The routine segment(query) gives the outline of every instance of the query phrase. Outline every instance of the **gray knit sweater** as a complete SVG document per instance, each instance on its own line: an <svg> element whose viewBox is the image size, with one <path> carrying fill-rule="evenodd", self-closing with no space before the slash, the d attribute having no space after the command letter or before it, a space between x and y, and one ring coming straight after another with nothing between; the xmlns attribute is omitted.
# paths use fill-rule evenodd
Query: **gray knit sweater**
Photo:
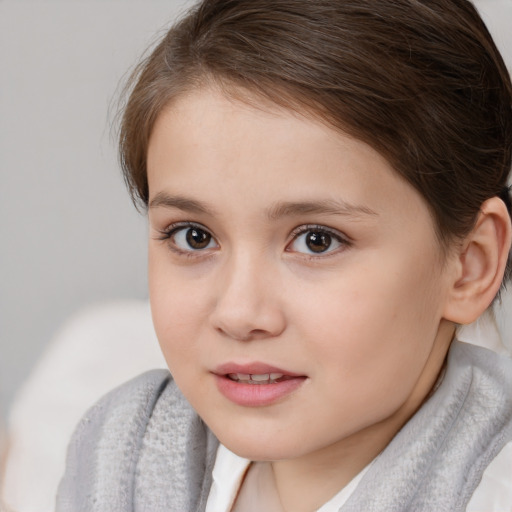
<svg viewBox="0 0 512 512"><path fill-rule="evenodd" d="M77 428L69 447L66 473L60 485L57 500L57 512L204 512L211 484L211 478L218 442L183 397L167 371L159 370L144 374L110 393L88 412ZM512 440L512 361L481 348L455 342L450 349L446 373L439 388L401 430L373 464L340 512L463 512L486 468L506 443Z"/></svg>

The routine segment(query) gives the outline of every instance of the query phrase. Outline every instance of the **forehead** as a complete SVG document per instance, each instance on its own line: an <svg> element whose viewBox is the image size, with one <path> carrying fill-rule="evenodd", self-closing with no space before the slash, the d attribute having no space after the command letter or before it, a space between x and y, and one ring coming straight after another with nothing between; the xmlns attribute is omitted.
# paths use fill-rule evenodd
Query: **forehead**
<svg viewBox="0 0 512 512"><path fill-rule="evenodd" d="M272 159L276 164L286 162L299 168L299 163L303 158L313 156L316 163L311 168L321 167L327 158L333 158L335 148L346 162L357 152L358 156L379 162L384 167L392 168L381 155L369 146L331 127L324 121L306 112L301 113L275 104L256 95L252 96L246 91L237 92L232 90L227 94L214 87L204 87L179 96L166 107L157 119L149 142L148 155L148 166L150 174L158 167L158 159L170 157L196 163L206 156L213 173L213 164L220 160L246 159L246 165L254 157L251 167L262 167Z"/></svg>
<svg viewBox="0 0 512 512"><path fill-rule="evenodd" d="M416 210L428 214L425 203L418 193L398 174L381 154L367 144L328 126L323 122L268 103L260 107L225 95L214 89L200 89L181 96L166 108L157 120L150 141L148 155L148 174L150 201L158 194L190 195L199 200L217 205L220 210L235 212L239 207L266 209L272 204L285 201L332 200L360 206L384 215L408 217Z"/></svg>

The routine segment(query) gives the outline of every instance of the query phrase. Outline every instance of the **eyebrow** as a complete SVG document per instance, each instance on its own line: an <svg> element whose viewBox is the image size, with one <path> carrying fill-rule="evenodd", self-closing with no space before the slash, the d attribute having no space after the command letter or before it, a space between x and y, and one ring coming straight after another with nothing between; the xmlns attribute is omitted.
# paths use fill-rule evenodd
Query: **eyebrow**
<svg viewBox="0 0 512 512"><path fill-rule="evenodd" d="M270 207L267 211L267 216L269 220L277 220L284 217L290 217L302 215L315 214L349 216L355 218L365 216L374 216L378 215L375 211L365 206L359 205L354 205L341 200L327 199L329 200L286 202L279 202ZM160 207L175 208L186 212L216 216L215 209L203 202L182 196L178 196L170 195L164 192L160 192L149 202L149 209Z"/></svg>
<svg viewBox="0 0 512 512"><path fill-rule="evenodd" d="M366 206L358 205L353 205L344 201L330 199L328 200L297 202L286 202L278 203L269 209L267 215L270 220L276 220L282 217L291 216L295 216L307 214L316 214L337 215L354 217L371 216L379 215L374 211Z"/></svg>
<svg viewBox="0 0 512 512"><path fill-rule="evenodd" d="M150 209L159 207L174 208L187 212L201 214L211 215L211 216L215 215L215 210L204 203L199 201L181 196L175 196L169 195L163 192L160 192L150 201L149 206Z"/></svg>

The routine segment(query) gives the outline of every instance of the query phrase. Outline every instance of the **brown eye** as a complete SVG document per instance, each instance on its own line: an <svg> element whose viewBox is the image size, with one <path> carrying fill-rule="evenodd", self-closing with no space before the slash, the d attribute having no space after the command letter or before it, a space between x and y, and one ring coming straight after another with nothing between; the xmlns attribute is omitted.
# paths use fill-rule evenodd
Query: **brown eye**
<svg viewBox="0 0 512 512"><path fill-rule="evenodd" d="M328 233L322 232L310 232L306 234L305 244L313 253L321 253L327 251L331 246L332 242L332 238Z"/></svg>
<svg viewBox="0 0 512 512"><path fill-rule="evenodd" d="M184 252L200 251L203 250L218 247L216 242L212 235L206 229L202 229L200 226L190 225L177 227L172 230L168 237L174 247Z"/></svg>
<svg viewBox="0 0 512 512"><path fill-rule="evenodd" d="M316 255L320 256L329 254L341 248L347 247L351 244L342 234L327 227L309 225L305 225L295 229L294 238L287 247L286 251L309 255Z"/></svg>
<svg viewBox="0 0 512 512"><path fill-rule="evenodd" d="M190 247L197 250L206 248L210 244L212 237L209 233L203 230L195 228L191 228L186 231L186 241Z"/></svg>

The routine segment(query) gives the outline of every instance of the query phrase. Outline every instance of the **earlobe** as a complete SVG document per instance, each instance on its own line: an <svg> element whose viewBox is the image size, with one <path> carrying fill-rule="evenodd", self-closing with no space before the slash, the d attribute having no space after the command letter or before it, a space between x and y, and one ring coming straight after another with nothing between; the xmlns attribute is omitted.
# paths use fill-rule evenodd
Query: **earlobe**
<svg viewBox="0 0 512 512"><path fill-rule="evenodd" d="M452 283L444 314L446 319L459 324L467 324L473 322L489 307L499 290L503 277L511 244L512 230L510 217L503 201L496 196L483 203L474 228L468 235L458 251L456 265L457 271Z"/></svg>

